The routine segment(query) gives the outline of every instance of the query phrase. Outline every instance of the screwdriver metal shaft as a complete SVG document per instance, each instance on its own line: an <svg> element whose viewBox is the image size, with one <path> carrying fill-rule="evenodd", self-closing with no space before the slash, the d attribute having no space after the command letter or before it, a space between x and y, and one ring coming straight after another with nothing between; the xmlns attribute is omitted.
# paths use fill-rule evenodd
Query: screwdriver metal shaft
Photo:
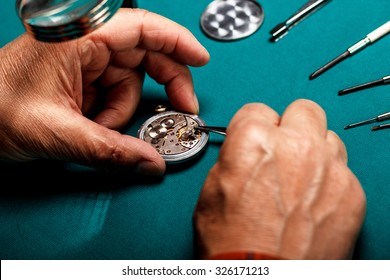
<svg viewBox="0 0 390 280"><path fill-rule="evenodd" d="M348 57L352 55L351 54L348 50L346 51L337 57L320 68L310 75L309 78L311 80L315 78L323 73L335 65L339 63Z"/></svg>
<svg viewBox="0 0 390 280"><path fill-rule="evenodd" d="M370 129L373 131L380 130L390 128L390 124L381 124L383 125L374 126Z"/></svg>
<svg viewBox="0 0 390 280"><path fill-rule="evenodd" d="M309 78L311 80L317 77L335 65L342 61L346 58L354 54L368 46L384 36L390 32L390 20L370 33L363 39L359 41L333 60L328 63L310 75Z"/></svg>
<svg viewBox="0 0 390 280"><path fill-rule="evenodd" d="M226 128L224 127L205 126L196 126L194 128L203 132L212 132L226 136Z"/></svg>
<svg viewBox="0 0 390 280"><path fill-rule="evenodd" d="M370 119L362 121L356 123L350 124L344 127L345 130L348 129L363 125L376 122L379 122L390 119L390 112L389 112L382 114Z"/></svg>
<svg viewBox="0 0 390 280"><path fill-rule="evenodd" d="M370 88L381 85L386 85L384 84L390 83L390 76L386 76L382 78L374 81L369 82L359 85L355 86L345 89L339 91L338 94L339 96L354 92L365 89Z"/></svg>

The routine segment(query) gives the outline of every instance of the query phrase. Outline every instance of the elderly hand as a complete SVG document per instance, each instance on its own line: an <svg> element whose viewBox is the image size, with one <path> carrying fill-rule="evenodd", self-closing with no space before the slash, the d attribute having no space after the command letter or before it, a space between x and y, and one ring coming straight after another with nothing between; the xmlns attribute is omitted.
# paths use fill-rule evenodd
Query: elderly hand
<svg viewBox="0 0 390 280"><path fill-rule="evenodd" d="M219 254L233 252L255 252L288 259L339 259L350 258L364 218L366 201L364 192L359 182L347 165L347 154L344 144L334 132L328 130L324 111L315 103L304 100L298 100L290 105L281 117L270 108L262 104L247 104L233 118L227 130L227 136L223 145L217 162L208 175L195 210L194 217L200 258L209 258Z"/></svg>
<svg viewBox="0 0 390 280"><path fill-rule="evenodd" d="M111 20L98 30L82 38L64 43L52 44L39 42L27 35L23 35L0 50L0 140L0 159L7 161L26 161L42 158L48 158L71 161L100 169L123 168L153 175L161 175L165 170L165 162L151 146L143 141L117 132L128 122L139 104L145 73L164 86L170 102L176 109L193 113L197 113L199 109L193 86L192 79L188 66L202 66L208 62L209 54L187 29L161 16L139 9L121 9Z"/></svg>

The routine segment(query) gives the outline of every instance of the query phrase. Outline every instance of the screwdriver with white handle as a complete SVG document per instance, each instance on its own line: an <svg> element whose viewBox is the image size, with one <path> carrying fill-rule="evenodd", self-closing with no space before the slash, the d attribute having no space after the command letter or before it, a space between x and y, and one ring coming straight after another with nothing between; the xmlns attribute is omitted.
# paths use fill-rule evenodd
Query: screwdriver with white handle
<svg viewBox="0 0 390 280"><path fill-rule="evenodd" d="M349 57L373 43L384 36L390 32L390 20L370 33L363 39L358 42L349 48L343 53L310 75L309 79L311 80L317 77L335 65L342 61L348 57Z"/></svg>

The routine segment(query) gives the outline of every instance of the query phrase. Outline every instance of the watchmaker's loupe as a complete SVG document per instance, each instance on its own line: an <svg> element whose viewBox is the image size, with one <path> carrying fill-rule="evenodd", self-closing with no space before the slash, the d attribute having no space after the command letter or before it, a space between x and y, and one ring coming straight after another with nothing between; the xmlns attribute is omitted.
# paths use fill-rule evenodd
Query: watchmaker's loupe
<svg viewBox="0 0 390 280"><path fill-rule="evenodd" d="M27 32L40 41L49 42L57 42L66 41L80 37L91 32L109 20L117 11L121 7L123 0L16 0L16 7L18 14Z"/></svg>

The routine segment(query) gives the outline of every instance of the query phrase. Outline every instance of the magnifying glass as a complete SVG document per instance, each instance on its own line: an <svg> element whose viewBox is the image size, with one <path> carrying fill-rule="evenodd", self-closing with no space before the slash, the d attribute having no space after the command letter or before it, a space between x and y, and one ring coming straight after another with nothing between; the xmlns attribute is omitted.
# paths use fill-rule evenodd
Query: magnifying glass
<svg viewBox="0 0 390 280"><path fill-rule="evenodd" d="M124 3L129 8L129 1L123 0L16 0L16 6L17 12L27 32L39 41L50 42L59 42L66 41L78 38L93 31L109 20Z"/></svg>

